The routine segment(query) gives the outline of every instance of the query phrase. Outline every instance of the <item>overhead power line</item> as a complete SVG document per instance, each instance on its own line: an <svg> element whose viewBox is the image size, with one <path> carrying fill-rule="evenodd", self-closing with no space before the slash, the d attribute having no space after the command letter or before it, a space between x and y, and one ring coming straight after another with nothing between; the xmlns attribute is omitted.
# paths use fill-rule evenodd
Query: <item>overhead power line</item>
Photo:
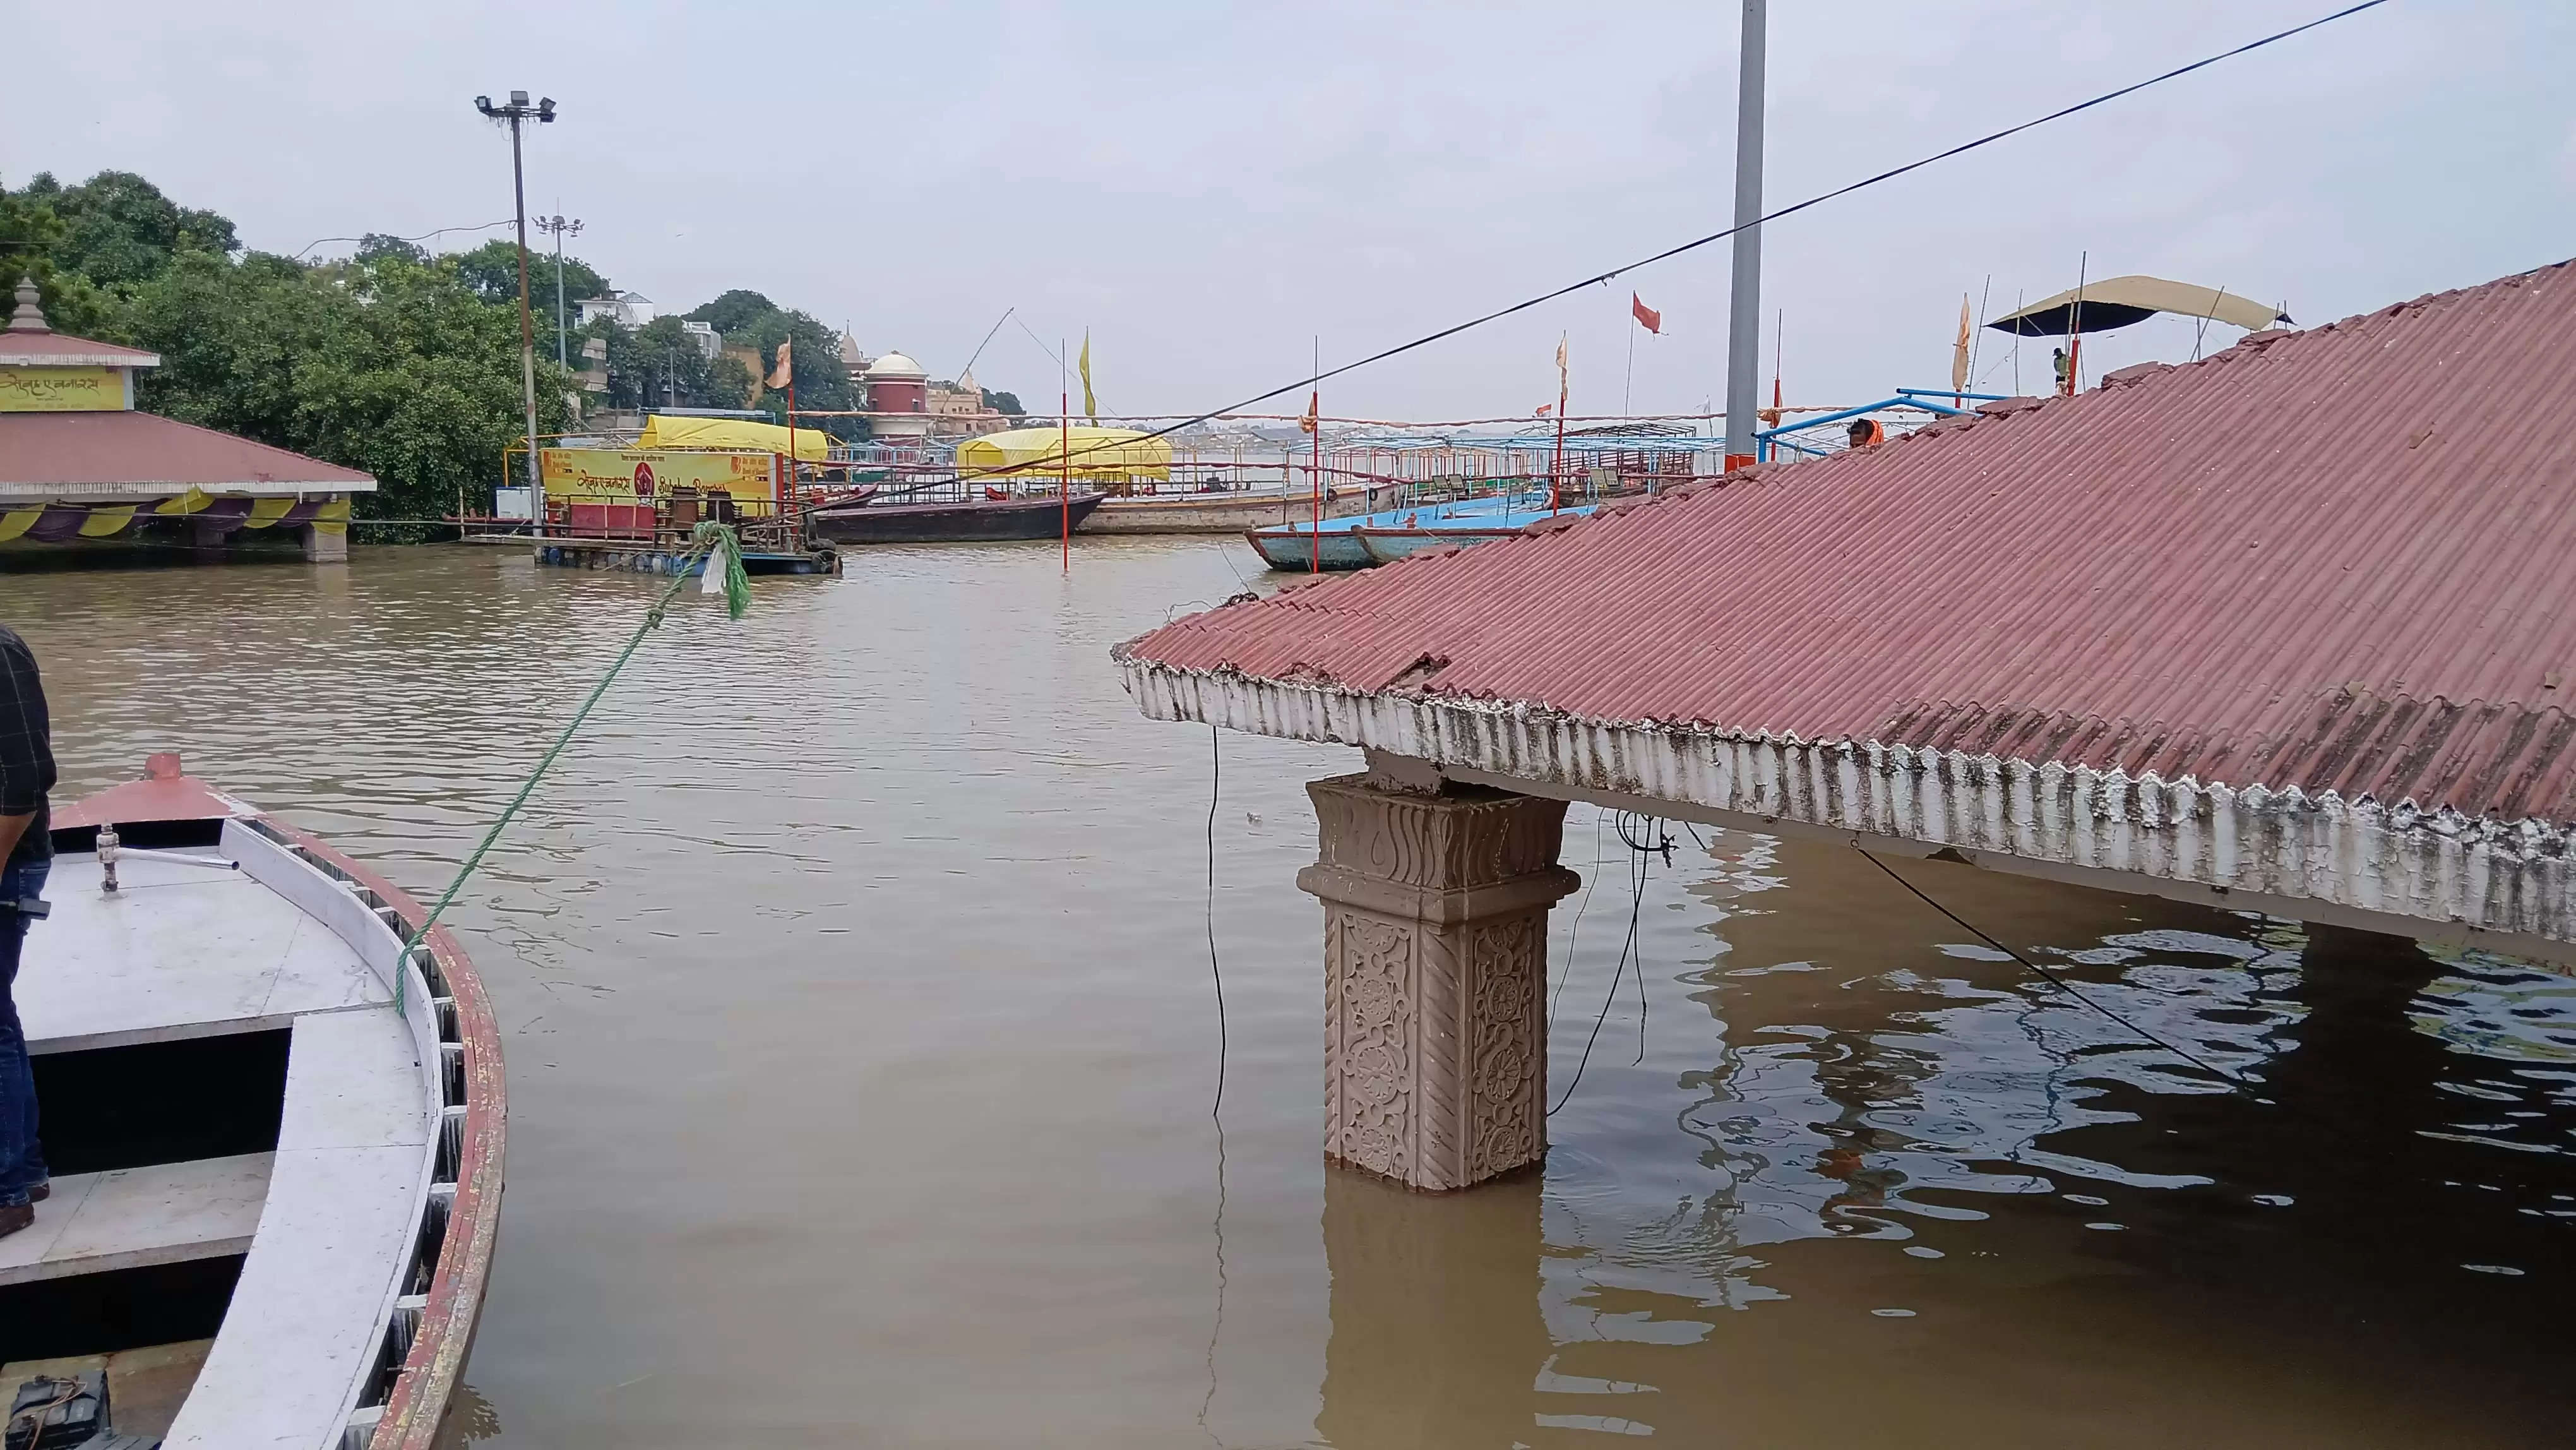
<svg viewBox="0 0 2576 1450"><path fill-rule="evenodd" d="M1593 286L1602 285L1632 271L1726 240L1742 230L1758 227L2224 62L2385 4L2388 0L2362 0L2336 11L1875 174L1763 214L1755 220L1705 235L1349 362L1146 433L1137 438L1094 444L1067 455L1067 461L1084 453L1161 437L1436 343ZM995 465L996 469L1025 465Z"/></svg>

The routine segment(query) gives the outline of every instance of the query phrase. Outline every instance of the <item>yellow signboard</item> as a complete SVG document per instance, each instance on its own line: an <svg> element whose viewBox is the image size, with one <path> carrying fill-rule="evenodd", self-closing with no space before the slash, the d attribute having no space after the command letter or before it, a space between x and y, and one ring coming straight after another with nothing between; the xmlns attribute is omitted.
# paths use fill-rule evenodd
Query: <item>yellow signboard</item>
<svg viewBox="0 0 2576 1450"><path fill-rule="evenodd" d="M0 412L65 411L120 411L127 408L124 369L103 367L34 367L0 368Z"/></svg>
<svg viewBox="0 0 2576 1450"><path fill-rule="evenodd" d="M728 493L739 503L773 504L777 497L778 456L768 453L718 453L653 450L541 449L540 472L546 496L550 501L596 503L640 503L668 497L674 489L694 488L703 493Z"/></svg>

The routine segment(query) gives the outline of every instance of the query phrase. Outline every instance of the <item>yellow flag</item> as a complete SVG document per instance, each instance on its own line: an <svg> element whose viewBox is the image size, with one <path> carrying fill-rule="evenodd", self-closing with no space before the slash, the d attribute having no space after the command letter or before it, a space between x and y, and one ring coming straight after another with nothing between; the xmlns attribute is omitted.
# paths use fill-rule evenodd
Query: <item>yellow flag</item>
<svg viewBox="0 0 2576 1450"><path fill-rule="evenodd" d="M1086 328L1085 341L1081 349L1078 362L1078 370L1084 384L1085 394L1085 412L1090 421L1096 424L1098 411L1092 380L1088 333Z"/></svg>
<svg viewBox="0 0 2576 1450"><path fill-rule="evenodd" d="M1970 306L1967 294L1963 293L1962 305L1952 361L1951 376L1955 395L1964 392L1968 376L1972 330Z"/></svg>

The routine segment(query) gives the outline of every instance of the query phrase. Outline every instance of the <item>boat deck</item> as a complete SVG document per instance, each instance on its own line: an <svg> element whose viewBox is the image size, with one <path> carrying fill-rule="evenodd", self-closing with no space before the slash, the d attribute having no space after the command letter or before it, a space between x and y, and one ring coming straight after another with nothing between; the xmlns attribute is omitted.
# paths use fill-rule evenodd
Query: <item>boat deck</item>
<svg viewBox="0 0 2576 1450"><path fill-rule="evenodd" d="M283 1028L305 1013L391 1003L392 991L340 936L243 871L196 864L223 858L214 850L152 852L128 849L119 854L120 893L106 896L96 855L58 856L44 892L53 914L32 926L15 994L34 1055Z"/></svg>

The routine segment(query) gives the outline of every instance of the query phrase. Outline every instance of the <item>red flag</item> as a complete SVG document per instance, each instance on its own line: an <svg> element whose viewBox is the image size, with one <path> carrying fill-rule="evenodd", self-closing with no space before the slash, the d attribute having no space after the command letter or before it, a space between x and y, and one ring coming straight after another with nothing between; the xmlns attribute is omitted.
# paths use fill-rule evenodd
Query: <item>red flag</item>
<svg viewBox="0 0 2576 1450"><path fill-rule="evenodd" d="M1542 417L1549 416L1554 408L1554 404L1542 404L1535 409L1535 414Z"/></svg>
<svg viewBox="0 0 2576 1450"><path fill-rule="evenodd" d="M1651 333L1660 335L1661 316L1658 311L1648 308L1637 294L1632 291L1632 312L1635 319Z"/></svg>

